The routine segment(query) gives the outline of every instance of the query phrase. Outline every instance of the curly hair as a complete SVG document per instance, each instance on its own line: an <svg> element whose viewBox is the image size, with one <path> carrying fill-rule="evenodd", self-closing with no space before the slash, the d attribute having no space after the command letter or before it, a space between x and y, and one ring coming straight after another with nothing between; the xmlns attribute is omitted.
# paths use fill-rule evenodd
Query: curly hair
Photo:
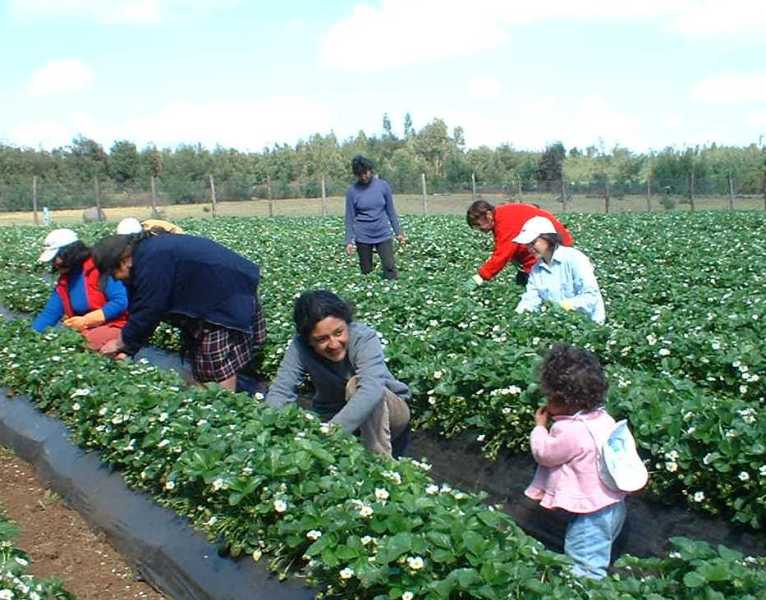
<svg viewBox="0 0 766 600"><path fill-rule="evenodd" d="M603 370L598 358L594 353L566 344L554 344L544 358L540 368L540 388L550 402L566 408L568 414L574 414L579 411L591 411L603 405L608 386Z"/></svg>

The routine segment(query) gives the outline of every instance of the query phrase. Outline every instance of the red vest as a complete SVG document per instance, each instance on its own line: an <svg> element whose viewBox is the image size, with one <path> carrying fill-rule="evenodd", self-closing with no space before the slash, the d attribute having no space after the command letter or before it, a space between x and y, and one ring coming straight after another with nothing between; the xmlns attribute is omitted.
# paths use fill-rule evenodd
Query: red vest
<svg viewBox="0 0 766 600"><path fill-rule="evenodd" d="M107 299L100 286L100 274L93 260L90 256L83 262L82 269L82 275L84 279L84 287L88 306L90 311L101 309L107 303ZM69 295L69 273L59 276L55 290L59 296L64 307L64 311L67 318L75 316ZM124 312L116 318L108 322L109 325L117 327L124 327L127 321L127 312Z"/></svg>

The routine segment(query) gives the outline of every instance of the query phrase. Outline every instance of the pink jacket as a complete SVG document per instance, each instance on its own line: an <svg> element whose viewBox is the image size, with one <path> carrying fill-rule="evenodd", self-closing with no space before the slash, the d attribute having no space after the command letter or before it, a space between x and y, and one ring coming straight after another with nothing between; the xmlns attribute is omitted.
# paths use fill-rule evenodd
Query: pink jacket
<svg viewBox="0 0 766 600"><path fill-rule="evenodd" d="M602 483L598 474L596 444L588 430L589 426L598 440L605 440L615 425L614 419L601 408L578 416L556 416L549 432L545 427L535 426L530 437L532 454L538 464L534 479L525 492L529 498L540 501L541 506L550 509L559 508L573 513L588 514L620 501L627 495L611 490ZM587 427L583 420L589 421Z"/></svg>

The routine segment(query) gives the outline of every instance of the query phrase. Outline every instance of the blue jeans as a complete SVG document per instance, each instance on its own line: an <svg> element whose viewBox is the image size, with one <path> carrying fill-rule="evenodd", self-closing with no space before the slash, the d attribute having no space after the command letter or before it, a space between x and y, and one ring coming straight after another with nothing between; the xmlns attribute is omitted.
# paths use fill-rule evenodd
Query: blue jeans
<svg viewBox="0 0 766 600"><path fill-rule="evenodd" d="M596 579L605 578L610 561L612 545L618 536L624 524L626 513L625 501L623 500L593 513L578 515L570 521L567 527L564 543L564 551L575 563L572 570L575 575Z"/></svg>

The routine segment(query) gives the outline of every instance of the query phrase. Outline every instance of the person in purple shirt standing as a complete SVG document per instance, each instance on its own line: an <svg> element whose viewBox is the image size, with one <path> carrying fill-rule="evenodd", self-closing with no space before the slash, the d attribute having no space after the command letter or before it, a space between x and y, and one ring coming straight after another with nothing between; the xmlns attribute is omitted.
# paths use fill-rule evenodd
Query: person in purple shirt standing
<svg viewBox="0 0 766 600"><path fill-rule="evenodd" d="M350 257L353 253L356 246L361 272L365 274L370 273L373 267L372 256L373 249L377 251L382 263L385 277L390 280L398 277L394 256L392 230L401 244L407 240L400 226L399 219L394 206L392 192L388 182L374 176L372 161L358 154L352 161L352 171L358 180L348 188L346 195L345 224L346 250Z"/></svg>

